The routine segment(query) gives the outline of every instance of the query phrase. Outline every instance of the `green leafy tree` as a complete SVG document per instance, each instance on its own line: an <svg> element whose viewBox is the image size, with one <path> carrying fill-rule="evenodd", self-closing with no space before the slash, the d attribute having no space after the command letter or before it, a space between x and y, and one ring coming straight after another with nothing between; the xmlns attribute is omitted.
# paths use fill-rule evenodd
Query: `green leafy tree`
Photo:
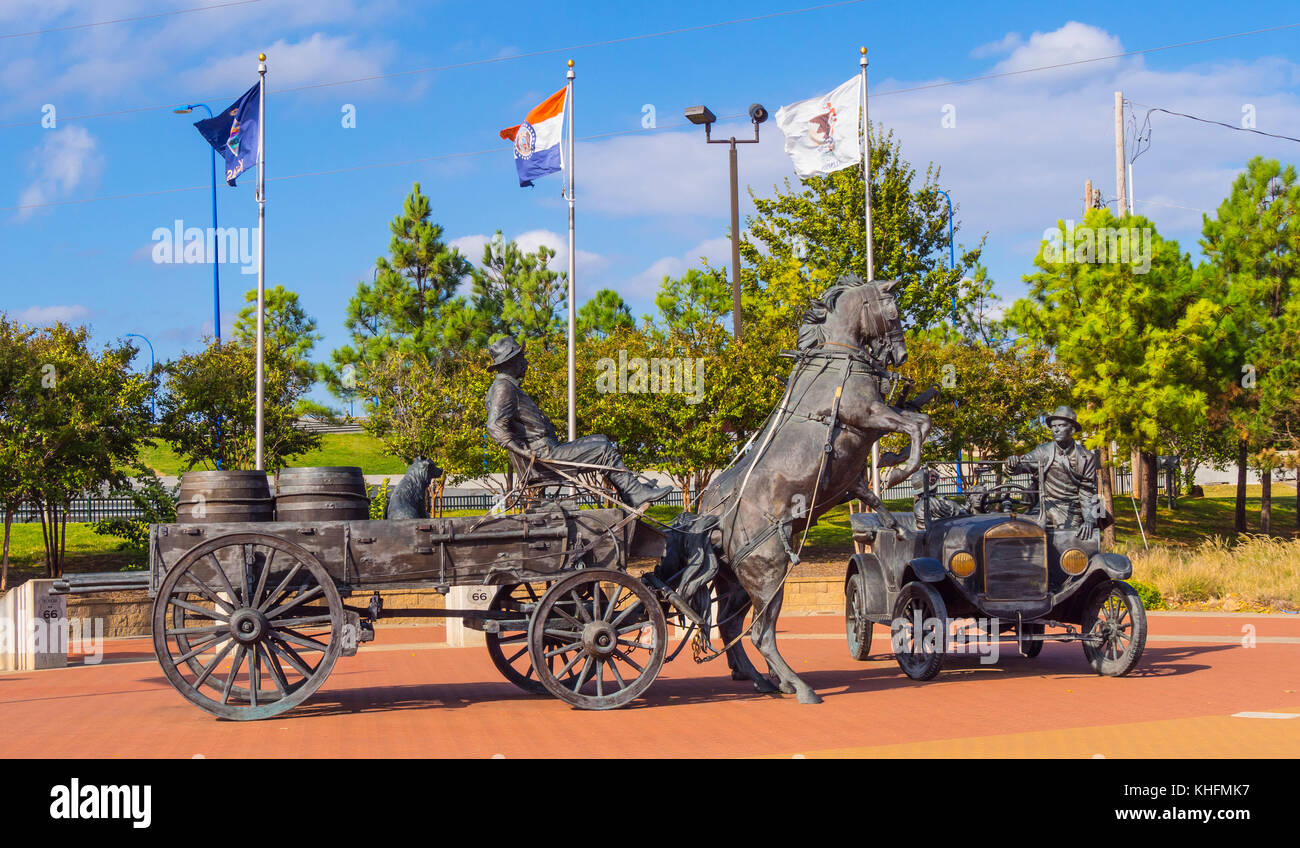
<svg viewBox="0 0 1300 848"><path fill-rule="evenodd" d="M162 366L166 389L159 403L158 436L168 441L187 463L187 468L252 469L256 464L256 347L234 342L210 342L204 350L183 356ZM321 435L296 427L296 404L311 388L310 378L278 350L268 348L265 355L264 434L264 467L272 472L287 464L288 458L318 448Z"/></svg>
<svg viewBox="0 0 1300 848"><path fill-rule="evenodd" d="M22 401L16 411L20 416L14 460L29 471L26 489L40 511L48 577L61 576L65 557L67 513L72 499L82 493L125 482L124 468L136 465L139 444L150 428L150 378L130 372L130 364L138 350L129 343L110 344L98 352L90 350L88 329L59 324L33 332L30 338L31 359L24 360L24 369L35 365L37 370L21 377Z"/></svg>
<svg viewBox="0 0 1300 848"><path fill-rule="evenodd" d="M315 346L324 336L317 331L317 322L301 307L297 293L278 285L265 291L264 337L267 349L277 351L292 364L300 379L310 385L315 381L317 370L311 359ZM255 288L245 293L245 301L248 305L239 313L234 326L234 339L252 348L256 342L256 305L257 293ZM332 419L335 413L327 407L303 397L296 402L294 412L298 415L313 415Z"/></svg>
<svg viewBox="0 0 1300 848"><path fill-rule="evenodd" d="M542 339L549 345L565 335L567 300L567 275L551 270L549 264L556 252L543 244L535 252L524 252L515 241L504 241L499 230L492 242L485 246L481 266L473 268L473 322L475 331L471 341L479 347L503 335L512 335L522 342L526 338Z"/></svg>
<svg viewBox="0 0 1300 848"><path fill-rule="evenodd" d="M0 593L7 589L11 527L15 514L28 494L30 470L22 463L22 449L33 404L39 396L39 379L40 363L36 361L32 344L33 329L10 320L0 312L0 508L4 515L3 551L0 555Z"/></svg>
<svg viewBox="0 0 1300 848"><path fill-rule="evenodd" d="M1236 179L1214 218L1204 216L1201 246L1207 258L1205 272L1223 307L1221 342L1217 349L1220 381L1215 400L1238 438L1237 531L1246 531L1245 486L1247 464L1251 461L1265 473L1265 493L1261 503L1261 525L1267 533L1271 528L1270 478L1279 444L1287 442L1288 424L1295 419L1297 378L1300 368L1296 356L1296 300L1300 293L1300 189L1295 168L1256 156Z"/></svg>
<svg viewBox="0 0 1300 848"><path fill-rule="evenodd" d="M321 369L321 377L338 396L348 399L365 379L366 368L395 351L408 355L417 353L433 360L443 353L459 349L474 332L474 324L465 299L456 295L457 287L472 273L472 265L454 248L444 243L442 227L432 221L431 202L416 182L400 213L391 223L390 257L378 259L375 282L359 282L356 295L350 300L345 321L352 342L332 352L330 367Z"/></svg>
<svg viewBox="0 0 1300 848"><path fill-rule="evenodd" d="M1144 521L1151 528L1155 519L1155 462L1160 445L1169 443L1170 433L1186 433L1204 425L1210 376L1205 366L1213 346L1218 308L1192 271L1189 257L1179 251L1178 243L1161 238L1150 221L1138 215L1117 219L1107 210L1092 210L1085 217L1079 234L1067 232L1064 222L1058 222L1057 240L1045 240L1034 262L1040 270L1024 279L1030 284L1029 296L1014 303L1009 316L1011 324L1033 340L1053 349L1058 363L1069 378L1079 420L1089 435L1089 447L1104 447L1113 441L1122 448L1138 450L1145 468ZM1121 227L1150 233L1149 267L1117 257L1110 236ZM1078 235L1094 236L1094 250L1084 250Z"/></svg>
<svg viewBox="0 0 1300 848"><path fill-rule="evenodd" d="M582 335L595 335L602 338L621 328L630 328L635 325L629 308L618 293L609 289L601 289L579 309L576 316L577 332Z"/></svg>
<svg viewBox="0 0 1300 848"><path fill-rule="evenodd" d="M946 200L938 192L940 171L931 163L922 179L904 157L892 133L876 132L872 147L872 204L875 278L900 280L903 285L895 289L901 311L910 326L930 327L949 319L955 304L964 316L985 290L973 277L983 246L955 250L956 268L948 269L948 209ZM747 220L740 244L744 321L757 307L763 285L783 270L803 267L805 277L818 272L835 278L847 272L866 278L865 201L861 166L801 180L801 186L792 187L788 178L773 197L759 197L750 189L757 215ZM961 227L954 221L954 239Z"/></svg>
<svg viewBox="0 0 1300 848"><path fill-rule="evenodd" d="M1048 435L1040 422L1041 415L1070 400L1069 380L1047 349L1024 338L1010 345L990 346L975 340L957 338L949 331L930 331L911 334L908 339L909 358L900 371L920 390L933 385L941 388L938 397L927 405L924 411L931 416L933 429L925 451L932 460L952 460L960 451L969 460L973 449L979 457L999 459L1026 452Z"/></svg>

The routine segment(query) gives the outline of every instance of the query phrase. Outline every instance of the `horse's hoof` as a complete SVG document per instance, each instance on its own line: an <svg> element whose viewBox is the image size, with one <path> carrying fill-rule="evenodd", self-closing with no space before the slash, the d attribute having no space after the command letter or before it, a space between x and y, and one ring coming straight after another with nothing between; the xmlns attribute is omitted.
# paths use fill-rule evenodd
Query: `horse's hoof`
<svg viewBox="0 0 1300 848"><path fill-rule="evenodd" d="M823 699L814 691L810 689L798 693L798 702L802 704L819 704L823 702Z"/></svg>
<svg viewBox="0 0 1300 848"><path fill-rule="evenodd" d="M780 691L776 685L766 680L758 680L753 682L755 689L758 693L765 694L774 694Z"/></svg>
<svg viewBox="0 0 1300 848"><path fill-rule="evenodd" d="M779 691L786 694L796 694L797 690L794 684L782 681L779 686Z"/></svg>

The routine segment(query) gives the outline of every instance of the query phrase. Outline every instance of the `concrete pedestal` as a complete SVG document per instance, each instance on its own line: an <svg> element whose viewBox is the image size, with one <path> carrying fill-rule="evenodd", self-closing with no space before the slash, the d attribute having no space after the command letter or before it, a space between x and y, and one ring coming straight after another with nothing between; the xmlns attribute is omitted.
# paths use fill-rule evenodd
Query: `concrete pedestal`
<svg viewBox="0 0 1300 848"><path fill-rule="evenodd" d="M26 671L67 666L67 641L66 596L50 594L54 580L31 580L6 594L0 602L0 670Z"/></svg>
<svg viewBox="0 0 1300 848"><path fill-rule="evenodd" d="M496 586L454 586L448 593L446 603L447 609L466 609L487 610L497 590ZM446 622L446 640L450 647L486 646L486 633L466 627L462 619L458 617L447 617Z"/></svg>

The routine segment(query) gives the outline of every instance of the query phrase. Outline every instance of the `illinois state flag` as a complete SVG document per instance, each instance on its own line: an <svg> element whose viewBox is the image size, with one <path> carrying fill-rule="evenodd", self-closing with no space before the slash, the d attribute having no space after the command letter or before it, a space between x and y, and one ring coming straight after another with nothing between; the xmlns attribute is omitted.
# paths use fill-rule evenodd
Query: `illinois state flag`
<svg viewBox="0 0 1300 848"><path fill-rule="evenodd" d="M563 165L561 156L566 89L560 89L529 112L524 123L501 130L500 137L514 142L514 158L521 187L533 185L533 179L562 170Z"/></svg>
<svg viewBox="0 0 1300 848"><path fill-rule="evenodd" d="M229 185L235 186L237 177L257 163L258 126L260 100L259 84L255 84L230 107L210 118L193 124L211 146L224 157L226 165L226 179Z"/></svg>
<svg viewBox="0 0 1300 848"><path fill-rule="evenodd" d="M785 150L792 160L797 174L802 178L829 173L862 162L862 153L859 126L862 94L861 78L856 76L826 95L791 104L778 110L775 117L778 126L785 135Z"/></svg>

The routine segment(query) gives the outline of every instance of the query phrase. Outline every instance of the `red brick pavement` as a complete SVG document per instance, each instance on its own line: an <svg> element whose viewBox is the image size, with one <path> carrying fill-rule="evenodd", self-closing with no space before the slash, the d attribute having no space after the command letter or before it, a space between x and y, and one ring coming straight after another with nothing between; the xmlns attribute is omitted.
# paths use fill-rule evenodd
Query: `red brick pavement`
<svg viewBox="0 0 1300 848"><path fill-rule="evenodd" d="M102 665L0 675L0 755L26 757L546 757L925 756L929 755L1018 756L1300 756L1300 720L1232 718L1239 711L1300 713L1300 617L1151 615L1151 639L1139 668L1128 679L1101 678L1090 671L1077 644L1048 644L1036 660L1021 659L1006 641L998 665L982 665L974 658L950 657L940 678L926 684L908 680L889 656L887 635L878 628L873 658L860 664L847 657L840 619L826 615L782 619L782 654L826 700L821 706L800 705L791 697L762 696L728 677L723 661L696 666L686 653L667 666L645 696L622 711L577 711L550 697L525 695L498 676L483 648L441 648L442 628L380 628L377 640L355 657L341 659L321 690L307 703L276 718L259 722L222 722L189 704L165 682L146 639L113 641ZM1245 626L1254 626L1255 648L1239 643Z"/></svg>

